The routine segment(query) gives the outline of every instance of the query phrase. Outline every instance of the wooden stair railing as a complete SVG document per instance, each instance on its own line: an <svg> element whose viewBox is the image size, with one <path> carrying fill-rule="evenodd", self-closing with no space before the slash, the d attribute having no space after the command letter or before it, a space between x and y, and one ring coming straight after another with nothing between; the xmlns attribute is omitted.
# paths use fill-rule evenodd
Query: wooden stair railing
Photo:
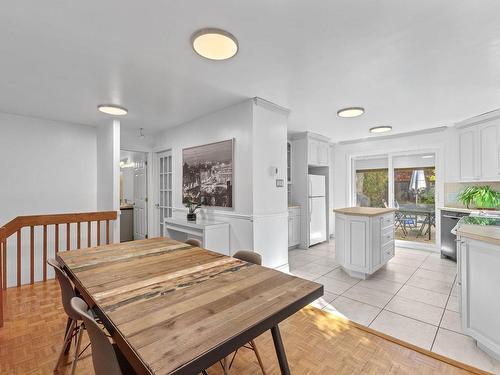
<svg viewBox="0 0 500 375"><path fill-rule="evenodd" d="M64 214L21 216L17 217L0 228L0 327L2 327L4 318L3 313L3 292L7 287L7 270L8 259L7 242L9 238L15 234L16 240L16 268L14 269L18 288L22 283L21 273L22 249L22 228L29 228L29 281L32 285L35 281L35 228L42 226L42 263L43 281L47 280L48 229L49 226L54 225L54 253L59 252L60 240L59 234L61 225L66 226L66 251L71 250L71 228L72 224L76 224L76 248L81 249L82 223L86 223L87 247L92 247L92 223L96 221L96 231L95 242L96 246L100 246L102 241L101 223L105 224L105 243L109 245L110 239L110 222L117 219L117 211L105 211L103 212L72 213Z"/></svg>

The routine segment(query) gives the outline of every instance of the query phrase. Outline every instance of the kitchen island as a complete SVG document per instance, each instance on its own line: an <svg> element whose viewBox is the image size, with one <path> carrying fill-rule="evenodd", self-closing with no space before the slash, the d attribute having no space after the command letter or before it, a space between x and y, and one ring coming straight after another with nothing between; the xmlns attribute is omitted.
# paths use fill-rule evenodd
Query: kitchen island
<svg viewBox="0 0 500 375"><path fill-rule="evenodd" d="M479 347L496 359L500 361L500 292L498 288L500 284L500 217L470 216L461 219L454 230L457 236L457 279L462 331L475 339Z"/></svg>
<svg viewBox="0 0 500 375"><path fill-rule="evenodd" d="M365 279L376 271L390 260L394 255L394 213L395 209L387 208L355 207L335 209L336 258L346 273L355 278Z"/></svg>

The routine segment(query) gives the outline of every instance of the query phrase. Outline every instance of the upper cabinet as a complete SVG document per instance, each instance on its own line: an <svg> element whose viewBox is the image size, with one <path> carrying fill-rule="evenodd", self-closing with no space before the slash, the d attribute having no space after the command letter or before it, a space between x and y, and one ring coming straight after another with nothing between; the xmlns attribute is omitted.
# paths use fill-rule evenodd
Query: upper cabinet
<svg viewBox="0 0 500 375"><path fill-rule="evenodd" d="M476 132L473 130L470 129L459 132L458 138L459 142L459 150L460 180L474 180L476 177L476 142L477 144L476 137L477 139Z"/></svg>
<svg viewBox="0 0 500 375"><path fill-rule="evenodd" d="M499 124L485 124L487 125L480 126L478 130L480 146L480 154L479 152L480 160L480 177L485 180L500 179L500 143L499 134L500 136Z"/></svg>
<svg viewBox="0 0 500 375"><path fill-rule="evenodd" d="M484 122L480 124L466 127L458 131L458 148L460 179L462 181L500 181L500 119L492 119L494 120Z"/></svg>
<svg viewBox="0 0 500 375"><path fill-rule="evenodd" d="M321 136L308 134L308 164L312 166L329 166L329 144L328 139Z"/></svg>

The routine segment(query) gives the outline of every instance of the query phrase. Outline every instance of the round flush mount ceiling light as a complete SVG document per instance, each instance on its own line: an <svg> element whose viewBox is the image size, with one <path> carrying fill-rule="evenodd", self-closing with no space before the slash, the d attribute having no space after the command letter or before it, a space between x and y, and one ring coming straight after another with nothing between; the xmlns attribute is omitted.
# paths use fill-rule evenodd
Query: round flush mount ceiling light
<svg viewBox="0 0 500 375"><path fill-rule="evenodd" d="M364 108L360 107L347 107L349 108L344 108L339 110L336 114L340 117L347 118L351 118L360 116L365 112Z"/></svg>
<svg viewBox="0 0 500 375"><path fill-rule="evenodd" d="M381 133L388 132L392 130L392 126L376 126L378 127L373 127L368 130L372 133Z"/></svg>
<svg viewBox="0 0 500 375"><path fill-rule="evenodd" d="M425 159L429 159L434 157L434 155L423 155L422 158Z"/></svg>
<svg viewBox="0 0 500 375"><path fill-rule="evenodd" d="M205 28L194 33L191 38L192 47L197 54L205 58L212 60L226 60L233 57L237 53L239 48L237 39L230 33L221 29L213 28Z"/></svg>
<svg viewBox="0 0 500 375"><path fill-rule="evenodd" d="M109 115L116 116L123 116L125 115L129 112L126 108L115 105L107 104L103 104L105 105L100 105L96 108L101 112Z"/></svg>

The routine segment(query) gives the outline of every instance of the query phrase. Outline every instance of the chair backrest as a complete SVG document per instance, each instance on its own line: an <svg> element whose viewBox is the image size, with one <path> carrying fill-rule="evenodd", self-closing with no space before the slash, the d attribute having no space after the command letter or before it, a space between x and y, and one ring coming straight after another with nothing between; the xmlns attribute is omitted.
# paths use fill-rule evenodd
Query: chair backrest
<svg viewBox="0 0 500 375"><path fill-rule="evenodd" d="M66 273L62 270L61 266L57 260L53 259L48 259L47 262L49 265L53 267L56 275L56 278L60 286L61 291L62 301L63 307L66 313L71 319L76 320L81 320L79 314L74 311L71 306L71 299L76 296L76 294L73 285L70 280Z"/></svg>
<svg viewBox="0 0 500 375"><path fill-rule="evenodd" d="M74 310L79 313L83 320L90 339L92 350L92 358L94 370L96 375L123 375L113 345L104 332L89 313L87 304L81 299L77 297L71 299L71 305Z"/></svg>
<svg viewBox="0 0 500 375"><path fill-rule="evenodd" d="M190 245L193 246L197 247L201 247L201 241L200 241L196 239L191 239L193 238L186 240L185 243Z"/></svg>
<svg viewBox="0 0 500 375"><path fill-rule="evenodd" d="M243 250L241 250L236 252L233 256L235 258L251 263L258 265L262 265L262 258L260 254L253 251Z"/></svg>

